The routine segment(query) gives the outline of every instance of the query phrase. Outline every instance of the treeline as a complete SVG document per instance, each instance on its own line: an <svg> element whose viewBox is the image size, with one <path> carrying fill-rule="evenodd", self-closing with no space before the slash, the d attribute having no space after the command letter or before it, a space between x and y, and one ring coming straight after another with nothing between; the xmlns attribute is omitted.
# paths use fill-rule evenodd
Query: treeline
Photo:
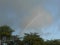
<svg viewBox="0 0 60 45"><path fill-rule="evenodd" d="M41 36L37 34L39 33L28 33L30 34L26 33L25 33L23 38L22 39L21 41L21 37L17 36L13 36L11 33L14 31L8 26L1 26L0 29L0 39L1 41L3 37L6 36L8 38L6 40L10 39L9 38L13 41L7 41L8 45L60 45L60 40L55 40L57 39L53 40L50 40L44 41L42 37L39 37ZM2 37L1 38L1 36L2 36ZM12 37L13 37L13 38L12 39ZM2 44L3 44L3 43L2 42Z"/></svg>
<svg viewBox="0 0 60 45"><path fill-rule="evenodd" d="M29 34L25 33L25 35L22 41L23 43L23 45L60 45L60 40L57 39L53 40L49 40L45 41L36 33L31 33Z"/></svg>

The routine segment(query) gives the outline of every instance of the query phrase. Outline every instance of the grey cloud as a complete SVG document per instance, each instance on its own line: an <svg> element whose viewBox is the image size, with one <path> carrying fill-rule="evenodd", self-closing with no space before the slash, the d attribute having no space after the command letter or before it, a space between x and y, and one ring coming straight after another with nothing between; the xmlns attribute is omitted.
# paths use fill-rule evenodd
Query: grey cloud
<svg viewBox="0 0 60 45"><path fill-rule="evenodd" d="M23 29L24 30L27 27L28 28L28 27L34 27L35 28L35 27L39 27L41 23L42 24L41 26L44 24L44 25L48 23L49 24L50 23L49 20L51 20L52 17L51 17L51 14L50 14L48 12L47 13L45 13L45 10L42 9L42 8L39 7L39 6L42 6L43 7L44 4L43 2L44 0L0 0L0 25L5 25L6 24L14 28L18 29L17 28ZM40 16L35 21L31 22L32 20L34 20L34 19L37 16L36 13L38 13L39 12ZM39 11L41 9L42 12L41 15ZM33 11L35 14L33 14ZM47 16L47 19L46 19L46 16ZM47 21L45 22L45 20ZM31 24L29 24L30 22ZM47 1L45 0L45 1ZM36 10L34 11L34 10ZM44 15L44 14L46 14ZM40 16L42 16L40 17ZM49 19L47 20L47 19ZM36 22L36 21L38 21ZM48 22L46 23L46 22ZM34 8L35 8L35 9ZM35 11L36 11L36 12ZM43 14L44 13L44 14ZM40 19L41 18L41 19ZM39 19L40 19L40 20ZM42 20L42 21L41 21ZM35 22L35 23L34 23ZM40 23L39 22L40 22ZM44 22L45 22L45 23Z"/></svg>

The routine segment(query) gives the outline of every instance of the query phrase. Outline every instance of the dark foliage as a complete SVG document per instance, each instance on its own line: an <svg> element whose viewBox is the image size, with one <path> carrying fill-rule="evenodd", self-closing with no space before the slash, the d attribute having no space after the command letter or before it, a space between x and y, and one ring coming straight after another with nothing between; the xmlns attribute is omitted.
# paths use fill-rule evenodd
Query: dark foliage
<svg viewBox="0 0 60 45"><path fill-rule="evenodd" d="M9 26L0 26L0 39L1 41L1 36L4 36L2 37L7 36L7 41L8 39L7 44L10 45L60 45L60 38L59 40L57 39L53 40L49 40L45 41L40 37L41 36L37 34L39 33L29 33L31 34L25 33L25 34L23 38L23 40L19 40L21 39L17 36L14 36L11 34L13 31ZM9 38L11 38L12 41L11 42ZM9 37L8 38L8 36L9 36ZM13 37L13 40L12 38Z"/></svg>

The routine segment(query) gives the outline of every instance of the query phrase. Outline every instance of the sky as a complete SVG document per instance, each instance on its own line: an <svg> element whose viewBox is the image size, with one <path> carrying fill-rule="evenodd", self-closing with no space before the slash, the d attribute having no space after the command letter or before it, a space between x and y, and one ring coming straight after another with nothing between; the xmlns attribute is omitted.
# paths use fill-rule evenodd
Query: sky
<svg viewBox="0 0 60 45"><path fill-rule="evenodd" d="M56 39L60 39L60 35L59 37L60 33L60 7L59 3L60 5L60 0L0 0L0 26L4 25L8 25L9 26L16 31L12 34L14 35L18 35L23 36L23 33L36 32L40 34L43 39L47 40Z"/></svg>

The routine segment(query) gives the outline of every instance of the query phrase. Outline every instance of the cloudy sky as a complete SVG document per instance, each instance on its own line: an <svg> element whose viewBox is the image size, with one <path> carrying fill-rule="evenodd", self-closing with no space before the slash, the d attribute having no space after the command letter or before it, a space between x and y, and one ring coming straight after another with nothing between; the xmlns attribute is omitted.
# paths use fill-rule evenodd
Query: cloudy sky
<svg viewBox="0 0 60 45"><path fill-rule="evenodd" d="M36 32L40 34L44 39L59 39L60 38L59 34L60 36L60 0L0 0L0 26L3 25L7 25L14 29L15 31L16 32L12 33L16 35L17 34L21 36L22 35L24 34L22 33L28 32L26 33L32 32Z"/></svg>

